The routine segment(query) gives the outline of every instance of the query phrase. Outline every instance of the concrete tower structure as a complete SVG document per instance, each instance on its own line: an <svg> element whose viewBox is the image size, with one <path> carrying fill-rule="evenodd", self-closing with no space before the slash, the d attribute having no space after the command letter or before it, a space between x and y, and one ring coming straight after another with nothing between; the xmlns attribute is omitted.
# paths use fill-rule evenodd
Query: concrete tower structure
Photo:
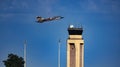
<svg viewBox="0 0 120 67"><path fill-rule="evenodd" d="M83 28L76 28L72 25L70 25L70 27L68 29L69 36L67 40L67 67L84 67L84 41L82 37Z"/></svg>

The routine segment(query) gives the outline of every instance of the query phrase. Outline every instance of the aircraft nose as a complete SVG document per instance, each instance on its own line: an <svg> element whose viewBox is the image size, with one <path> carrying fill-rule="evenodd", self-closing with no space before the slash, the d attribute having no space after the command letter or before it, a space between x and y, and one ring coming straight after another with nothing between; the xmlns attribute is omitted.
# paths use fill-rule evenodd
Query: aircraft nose
<svg viewBox="0 0 120 67"><path fill-rule="evenodd" d="M65 17L61 17L61 19L63 18Z"/></svg>

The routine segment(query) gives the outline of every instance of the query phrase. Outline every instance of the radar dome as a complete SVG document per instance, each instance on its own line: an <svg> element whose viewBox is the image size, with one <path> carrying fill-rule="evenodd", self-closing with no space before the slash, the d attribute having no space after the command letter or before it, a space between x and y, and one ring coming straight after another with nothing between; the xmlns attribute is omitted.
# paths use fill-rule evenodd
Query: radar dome
<svg viewBox="0 0 120 67"><path fill-rule="evenodd" d="M70 25L70 28L74 28L74 25Z"/></svg>

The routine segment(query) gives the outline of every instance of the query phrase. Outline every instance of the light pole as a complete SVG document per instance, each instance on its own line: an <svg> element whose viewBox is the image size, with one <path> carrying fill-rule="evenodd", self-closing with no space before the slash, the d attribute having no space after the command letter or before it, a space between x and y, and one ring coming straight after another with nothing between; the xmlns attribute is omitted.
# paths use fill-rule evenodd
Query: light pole
<svg viewBox="0 0 120 67"><path fill-rule="evenodd" d="M25 39L24 44L24 58L25 64L24 62L24 67L26 67L26 53L27 41Z"/></svg>
<svg viewBox="0 0 120 67"><path fill-rule="evenodd" d="M58 46L58 67L60 67L60 49L61 41L59 39Z"/></svg>

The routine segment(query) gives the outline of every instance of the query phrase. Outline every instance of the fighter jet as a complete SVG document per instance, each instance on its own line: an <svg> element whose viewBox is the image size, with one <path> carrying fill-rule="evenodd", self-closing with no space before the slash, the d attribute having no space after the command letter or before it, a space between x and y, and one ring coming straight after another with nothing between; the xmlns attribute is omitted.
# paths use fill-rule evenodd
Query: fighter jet
<svg viewBox="0 0 120 67"><path fill-rule="evenodd" d="M43 18L39 16L36 17L38 23L41 23L49 21L58 20L63 18L65 17L57 16L47 18Z"/></svg>

